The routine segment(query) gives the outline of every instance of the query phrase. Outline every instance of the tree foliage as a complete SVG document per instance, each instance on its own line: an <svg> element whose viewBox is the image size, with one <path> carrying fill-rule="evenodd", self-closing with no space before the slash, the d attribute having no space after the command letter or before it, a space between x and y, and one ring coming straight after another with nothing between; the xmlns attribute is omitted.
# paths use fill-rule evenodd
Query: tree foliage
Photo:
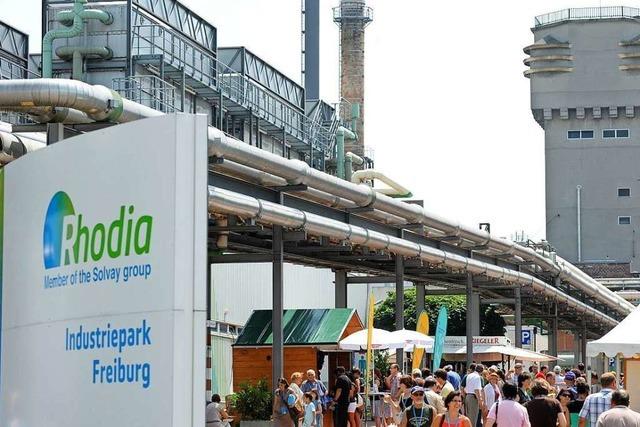
<svg viewBox="0 0 640 427"><path fill-rule="evenodd" d="M266 379L260 379L256 384L244 383L240 385L240 390L234 396L234 406L241 415L242 419L246 421L253 420L269 420L272 413L273 396Z"/></svg>
<svg viewBox="0 0 640 427"><path fill-rule="evenodd" d="M447 336L466 336L466 297L461 295L454 296L427 296L425 300L425 306L429 319L429 331L432 336L435 331L438 313L441 305L448 309ZM505 320L495 311L493 306L481 306L480 319L480 335L495 336L504 335ZM388 292L387 298L375 308L374 327L391 331L395 330L395 292ZM405 290L404 297L404 325L405 329L415 330L417 321L416 306L416 293L414 288Z"/></svg>

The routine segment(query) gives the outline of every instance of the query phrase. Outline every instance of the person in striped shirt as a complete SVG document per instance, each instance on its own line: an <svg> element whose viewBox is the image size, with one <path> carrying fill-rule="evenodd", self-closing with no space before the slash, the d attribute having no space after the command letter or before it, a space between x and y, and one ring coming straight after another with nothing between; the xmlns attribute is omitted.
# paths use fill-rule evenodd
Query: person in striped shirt
<svg viewBox="0 0 640 427"><path fill-rule="evenodd" d="M611 397L612 393L617 387L617 381L616 376L612 373L606 373L601 376L600 381L602 388L599 392L589 395L585 401L582 409L579 414L579 427L597 427L598 417L604 412L610 409L611 405Z"/></svg>

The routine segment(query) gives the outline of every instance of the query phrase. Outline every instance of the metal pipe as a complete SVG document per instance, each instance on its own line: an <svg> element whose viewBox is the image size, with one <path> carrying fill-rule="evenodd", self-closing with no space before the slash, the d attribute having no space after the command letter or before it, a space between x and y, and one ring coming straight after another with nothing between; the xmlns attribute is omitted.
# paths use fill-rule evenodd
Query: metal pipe
<svg viewBox="0 0 640 427"><path fill-rule="evenodd" d="M52 78L52 65L53 60L52 56L53 44L53 40L61 38L72 38L81 34L83 27L83 20L80 15L83 10L87 0L74 0L73 10L69 12L73 15L72 26L69 28L50 30L44 35L42 43L42 76L45 78Z"/></svg>
<svg viewBox="0 0 640 427"><path fill-rule="evenodd" d="M246 218L255 218L260 222L298 229L303 229L310 234L348 241L374 249L387 250L397 256L419 258L428 263L441 265L450 268L464 270L470 273L489 277L513 284L530 287L535 291L543 293L547 296L564 303L578 311L610 326L615 326L618 322L556 288L530 275L441 250L375 231L323 217L318 215L214 187L209 187L209 209L212 213L237 215Z"/></svg>
<svg viewBox="0 0 640 427"><path fill-rule="evenodd" d="M80 81L61 79L32 79L30 80L0 80L0 109L20 111L27 107L65 107L81 111L91 119L97 121L107 121L124 123L148 117L164 115L158 111L123 98L118 93L100 85L90 85Z"/></svg>
<svg viewBox="0 0 640 427"><path fill-rule="evenodd" d="M581 192L582 186L577 184L576 188L576 192L577 210L576 209L577 217L577 261L580 262L582 261L581 238Z"/></svg>
<svg viewBox="0 0 640 427"><path fill-rule="evenodd" d="M376 192L396 198L403 198L412 197L413 195L411 191L386 175L383 172L371 169L370 169L356 171L351 178L351 182L360 183L370 179L377 179L386 184L390 188L375 189Z"/></svg>
<svg viewBox="0 0 640 427"><path fill-rule="evenodd" d="M112 24L114 20L113 16L108 11L92 9L84 9L78 13L82 19L87 20L93 19L101 21L104 25L108 25ZM75 15L73 11L61 11L56 14L56 20L64 25L69 26L73 25Z"/></svg>
<svg viewBox="0 0 640 427"><path fill-rule="evenodd" d="M559 257L554 260L532 249L504 239L495 237L484 231L463 225L425 210L419 206L406 203L378 193L367 185L351 183L312 168L304 162L297 160L289 160L227 136L218 129L210 127L208 131L208 154L241 163L245 166L283 178L289 184L305 184L314 189L354 203L360 207L372 207L379 211L399 217L409 223L423 224L431 233L457 237L463 241L482 246L494 253L511 255L534 264L533 273L545 272L557 276L623 315L629 314L635 307ZM37 80L10 80L0 81L0 108L9 108L13 106L48 106L73 108L85 112L92 120L124 122L161 115L163 113L122 98L116 93L102 86L92 86L78 81L57 79L41 79Z"/></svg>
<svg viewBox="0 0 640 427"><path fill-rule="evenodd" d="M100 47L63 46L56 49L56 55L62 59L68 60L71 59L73 63L72 68L72 78L75 80L82 80L83 74L83 59L87 57L92 56L102 59L108 59L113 56L113 52L108 46Z"/></svg>
<svg viewBox="0 0 640 427"><path fill-rule="evenodd" d="M6 111L19 112L27 114L34 120L40 123L59 123L74 124L93 123L94 121L87 114L77 110L63 107L31 107L16 106L12 107L0 107L0 111Z"/></svg>
<svg viewBox="0 0 640 427"><path fill-rule="evenodd" d="M360 166L364 164L364 159L357 155L351 152L347 152L345 155L344 165L345 169L345 180L351 181L353 173L353 163Z"/></svg>
<svg viewBox="0 0 640 427"><path fill-rule="evenodd" d="M558 275L573 286L584 291L624 315L628 314L634 309L632 305L620 298L568 263L559 264L532 249L504 239L494 237L485 231L471 228L431 213L416 205L408 204L375 192L372 188L366 185L350 183L311 168L306 163L295 160L288 160L232 139L217 129L209 127L209 154L241 162L247 166L272 173L285 179L289 184L303 184L354 202L359 206L371 206L382 211L401 217L411 223L422 224L450 236L455 236L478 245L485 245L497 253L510 254L534 263L540 271Z"/></svg>
<svg viewBox="0 0 640 427"><path fill-rule="evenodd" d="M3 155L2 157L5 163L16 159L26 154L46 147L46 144L36 140L23 136L19 136L8 132L0 131L0 147Z"/></svg>
<svg viewBox="0 0 640 427"><path fill-rule="evenodd" d="M280 177L248 167L242 165L226 159L224 162L215 166L215 169L221 170L224 174L264 186L273 187L279 187L287 185L287 181ZM353 202L309 187L306 191L290 192L311 201L335 208L352 209L359 207ZM369 212L362 212L358 215L380 221L387 224L402 225L406 224L406 220L396 216L377 210Z"/></svg>
<svg viewBox="0 0 640 427"><path fill-rule="evenodd" d="M339 178L344 179L345 177L345 148L344 143L345 139L356 140L358 136L350 130L342 126L339 126L336 132L336 163L336 173Z"/></svg>

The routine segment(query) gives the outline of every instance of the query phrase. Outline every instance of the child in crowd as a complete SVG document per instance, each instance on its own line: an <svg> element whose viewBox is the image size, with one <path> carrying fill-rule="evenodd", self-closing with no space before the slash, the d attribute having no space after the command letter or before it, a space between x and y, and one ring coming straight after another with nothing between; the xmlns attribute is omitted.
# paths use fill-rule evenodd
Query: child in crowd
<svg viewBox="0 0 640 427"><path fill-rule="evenodd" d="M304 417L302 427L311 427L316 425L316 411L315 406L313 402L314 398L311 393L304 393L303 397L304 407Z"/></svg>

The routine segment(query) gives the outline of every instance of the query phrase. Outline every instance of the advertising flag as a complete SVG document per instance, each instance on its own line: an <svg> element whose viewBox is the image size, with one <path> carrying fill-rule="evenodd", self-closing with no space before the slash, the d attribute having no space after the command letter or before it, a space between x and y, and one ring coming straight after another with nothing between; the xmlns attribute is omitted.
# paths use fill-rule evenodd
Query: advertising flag
<svg viewBox="0 0 640 427"><path fill-rule="evenodd" d="M416 327L416 331L428 335L429 333L429 320L427 312L423 310L418 317L418 321ZM425 352L423 348L414 347L413 356L412 369L420 368L421 362Z"/></svg>
<svg viewBox="0 0 640 427"><path fill-rule="evenodd" d="M447 321L448 315L446 307L442 306L441 305L437 321L436 330L435 340L433 354L433 371L437 370L440 366L441 361L444 347L444 341L446 336L447 328Z"/></svg>

